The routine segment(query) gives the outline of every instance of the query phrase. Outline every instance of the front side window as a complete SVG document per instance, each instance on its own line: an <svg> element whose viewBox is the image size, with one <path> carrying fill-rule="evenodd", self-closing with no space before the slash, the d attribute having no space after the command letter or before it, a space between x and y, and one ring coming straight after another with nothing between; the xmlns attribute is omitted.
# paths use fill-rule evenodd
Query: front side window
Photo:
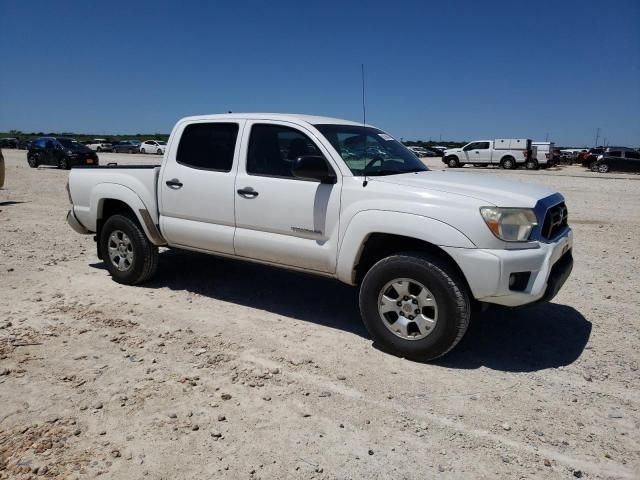
<svg viewBox="0 0 640 480"><path fill-rule="evenodd" d="M328 125L314 125L333 146L354 175L367 175L372 176L397 174L422 171L428 171L428 169L416 155L403 145L392 137L376 128L364 126L352 125L326 124Z"/></svg>
<svg viewBox="0 0 640 480"><path fill-rule="evenodd" d="M237 123L195 123L187 126L183 131L178 148L177 157L177 162L190 167L201 169L229 172L232 167L237 136L239 127Z"/></svg>
<svg viewBox="0 0 640 480"><path fill-rule="evenodd" d="M611 151L607 153L606 156L615 157L622 157L622 152L620 151Z"/></svg>
<svg viewBox="0 0 640 480"><path fill-rule="evenodd" d="M251 130L247 159L247 174L291 178L295 177L291 171L294 159L304 156L323 156L320 151L311 139L301 132L295 129L278 125L254 124Z"/></svg>

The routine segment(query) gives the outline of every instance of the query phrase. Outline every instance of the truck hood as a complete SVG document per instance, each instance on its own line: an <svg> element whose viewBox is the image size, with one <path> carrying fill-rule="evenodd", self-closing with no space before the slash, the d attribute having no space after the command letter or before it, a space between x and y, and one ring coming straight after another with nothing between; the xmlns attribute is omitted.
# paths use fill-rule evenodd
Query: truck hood
<svg viewBox="0 0 640 480"><path fill-rule="evenodd" d="M407 187L442 192L474 198L482 202L488 206L533 208L539 200L554 194L555 191L543 186L515 181L503 180L489 174L481 174L461 173L445 171L427 171L423 172L373 177L368 178L373 181L377 181Z"/></svg>
<svg viewBox="0 0 640 480"><path fill-rule="evenodd" d="M455 148L451 149L447 149L443 152L445 156L451 154L460 153L464 152L462 148Z"/></svg>

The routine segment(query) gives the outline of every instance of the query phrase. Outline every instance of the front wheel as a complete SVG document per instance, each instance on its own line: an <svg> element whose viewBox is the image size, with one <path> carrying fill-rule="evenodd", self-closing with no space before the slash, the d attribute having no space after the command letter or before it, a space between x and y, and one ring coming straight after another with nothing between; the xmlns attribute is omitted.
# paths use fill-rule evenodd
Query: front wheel
<svg viewBox="0 0 640 480"><path fill-rule="evenodd" d="M156 153L159 155L163 155L161 154L163 153L161 149L158 149Z"/></svg>
<svg viewBox="0 0 640 480"><path fill-rule="evenodd" d="M466 287L453 268L437 257L419 252L404 252L382 259L371 268L364 277L360 290L359 303L364 323L374 342L384 349L399 356L422 361L435 359L446 354L460 341L467 329L470 317L470 301Z"/></svg>
<svg viewBox="0 0 640 480"><path fill-rule="evenodd" d="M100 236L100 246L102 257L112 277L116 282L129 285L140 284L153 276L157 268L159 256L157 247L150 242L137 222L128 216L117 214L108 218L103 227Z"/></svg>
<svg viewBox="0 0 640 480"><path fill-rule="evenodd" d="M597 165L597 171L600 173L608 173L610 169L609 165L606 163L601 163Z"/></svg>
<svg viewBox="0 0 640 480"><path fill-rule="evenodd" d="M135 153L134 152L133 149L128 149L128 153L131 154Z"/></svg>
<svg viewBox="0 0 640 480"><path fill-rule="evenodd" d="M28 156L27 161L28 159L28 164L30 167L31 168L37 168L39 164L38 158L34 155L32 156Z"/></svg>
<svg viewBox="0 0 640 480"><path fill-rule="evenodd" d="M449 157L447 161L447 164L449 168L456 168L460 166L460 163L457 157L453 156L451 157Z"/></svg>
<svg viewBox="0 0 640 480"><path fill-rule="evenodd" d="M68 170L70 169L70 164L67 158L65 157L63 157L59 159L58 163L58 167L59 169Z"/></svg>
<svg viewBox="0 0 640 480"><path fill-rule="evenodd" d="M144 154L146 153L146 149L145 148L141 148L140 151L143 155Z"/></svg>

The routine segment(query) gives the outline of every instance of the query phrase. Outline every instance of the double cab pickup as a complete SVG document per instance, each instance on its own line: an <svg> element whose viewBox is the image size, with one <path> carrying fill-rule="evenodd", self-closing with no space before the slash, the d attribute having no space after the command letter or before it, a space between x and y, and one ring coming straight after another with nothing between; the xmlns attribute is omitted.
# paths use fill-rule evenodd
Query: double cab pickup
<svg viewBox="0 0 640 480"><path fill-rule="evenodd" d="M572 236L563 195L544 187L502 180L494 176L429 170L411 151L379 128L348 121L316 116L276 114L223 114L183 118L173 128L161 166L107 166L71 169L68 186L72 205L66 220L76 232L96 235L98 253L115 281L132 286L150 279L158 267L160 246L238 258L329 277L358 288L361 316L373 340L385 350L409 358L427 360L443 356L459 342L468 326L472 310L484 302L513 307L553 298L572 269Z"/></svg>

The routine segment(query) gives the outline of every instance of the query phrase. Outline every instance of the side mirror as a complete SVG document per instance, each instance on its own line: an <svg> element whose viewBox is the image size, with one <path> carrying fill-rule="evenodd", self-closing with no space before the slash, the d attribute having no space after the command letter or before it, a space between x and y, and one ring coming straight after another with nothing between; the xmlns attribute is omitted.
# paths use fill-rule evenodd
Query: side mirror
<svg viewBox="0 0 640 480"><path fill-rule="evenodd" d="M335 184L337 180L336 176L328 164L325 158L321 156L302 156L294 160L291 171L294 176L299 178L317 180L324 184Z"/></svg>

